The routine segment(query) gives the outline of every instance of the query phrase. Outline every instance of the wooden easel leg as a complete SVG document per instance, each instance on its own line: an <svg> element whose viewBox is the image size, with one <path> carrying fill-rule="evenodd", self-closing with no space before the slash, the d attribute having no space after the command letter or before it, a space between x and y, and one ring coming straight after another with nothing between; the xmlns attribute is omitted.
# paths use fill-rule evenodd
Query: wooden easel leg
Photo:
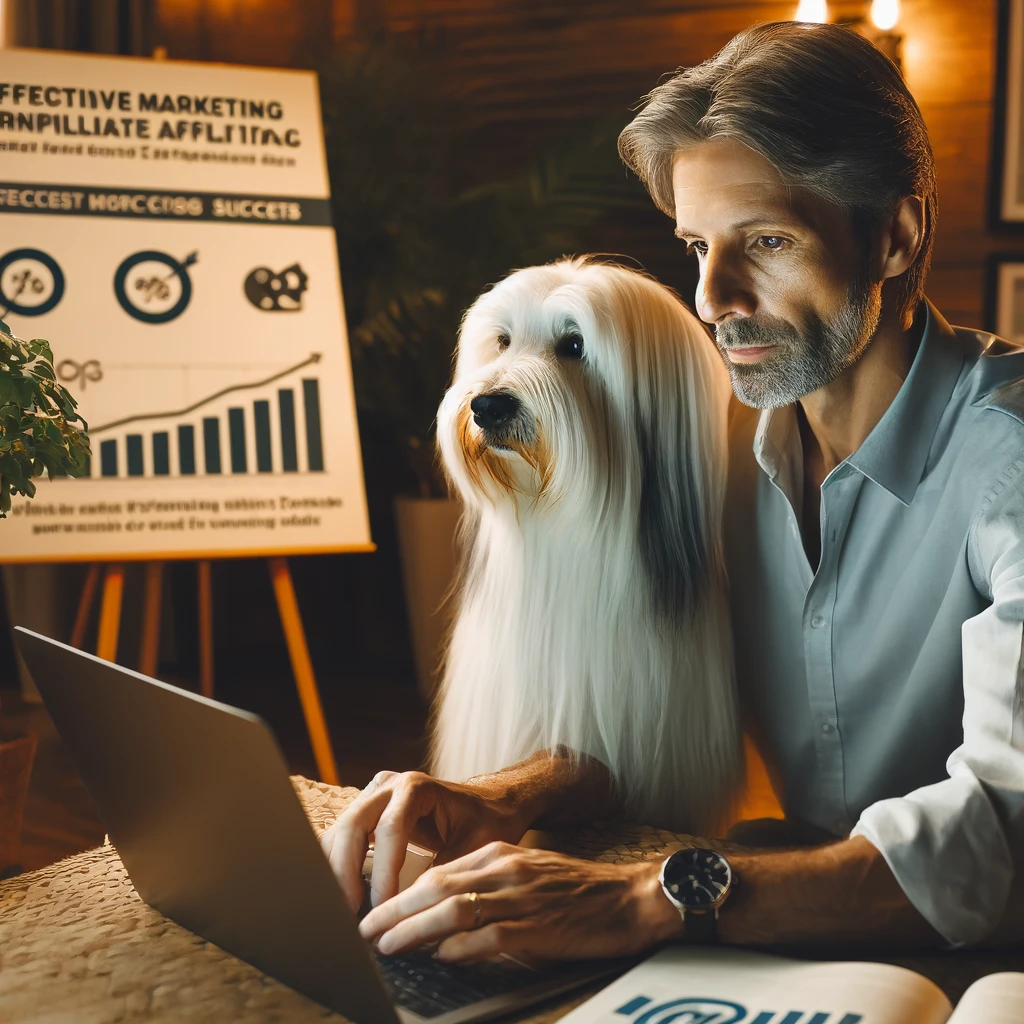
<svg viewBox="0 0 1024 1024"><path fill-rule="evenodd" d="M200 560L197 565L197 573L200 679L202 695L209 697L213 697L214 685L213 619L212 604L212 573L210 560Z"/></svg>
<svg viewBox="0 0 1024 1024"><path fill-rule="evenodd" d="M144 675L155 676L158 668L163 572L163 562L149 562L146 568L142 631L140 651L139 671Z"/></svg>
<svg viewBox="0 0 1024 1024"><path fill-rule="evenodd" d="M322 781L335 785L339 784L337 769L314 675L293 583L286 558L271 558L268 563L298 691L306 722L309 737Z"/></svg>
<svg viewBox="0 0 1024 1024"><path fill-rule="evenodd" d="M78 606L70 640L70 646L81 650L84 645L85 636L99 580L100 570L100 563L92 563L89 568Z"/></svg>
<svg viewBox="0 0 1024 1024"><path fill-rule="evenodd" d="M109 661L116 661L124 578L124 565L116 563L107 565L104 580L97 644L97 656Z"/></svg>

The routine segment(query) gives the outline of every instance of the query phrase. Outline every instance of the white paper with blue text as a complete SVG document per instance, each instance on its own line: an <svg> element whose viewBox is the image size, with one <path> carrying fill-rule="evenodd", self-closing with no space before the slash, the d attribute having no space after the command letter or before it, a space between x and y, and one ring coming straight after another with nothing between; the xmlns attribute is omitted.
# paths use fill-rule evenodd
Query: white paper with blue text
<svg viewBox="0 0 1024 1024"><path fill-rule="evenodd" d="M561 1020L561 1024L947 1024L952 1006L936 985L913 972L889 965L857 963L808 963L738 950L672 947L662 951L629 972Z"/></svg>

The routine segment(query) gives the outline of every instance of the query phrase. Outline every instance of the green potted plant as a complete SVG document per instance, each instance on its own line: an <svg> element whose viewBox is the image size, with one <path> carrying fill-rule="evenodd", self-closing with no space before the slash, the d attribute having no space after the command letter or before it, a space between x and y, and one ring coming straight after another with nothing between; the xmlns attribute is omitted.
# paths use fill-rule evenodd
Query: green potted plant
<svg viewBox="0 0 1024 1024"><path fill-rule="evenodd" d="M5 518L13 495L35 496L36 490L33 479L45 471L51 476L80 476L86 471L90 454L87 426L78 414L76 401L56 377L50 344L42 339L25 341L15 337L6 323L0 320L0 518Z"/></svg>
<svg viewBox="0 0 1024 1024"><path fill-rule="evenodd" d="M24 341L14 336L8 326L0 320L0 518L5 518L12 505L12 496L20 494L28 498L35 496L34 478L46 471L50 476L83 474L90 452L85 423L78 415L75 400L56 378L49 342L39 339ZM35 735L14 735L5 730L0 716L0 877L17 869L23 813L36 745Z"/></svg>
<svg viewBox="0 0 1024 1024"><path fill-rule="evenodd" d="M337 232L358 410L363 434L387 439L406 465L407 491L395 497L394 510L419 689L429 699L446 621L440 607L454 568L454 533L458 515L435 457L434 424L437 406L448 383L460 317L479 293L514 268L602 246L598 228L609 212L648 212L649 204L639 184L627 178L615 152L619 118L584 123L530 161L493 180L467 184L463 140L455 132L450 107L422 69L412 67L393 51L377 49L339 54L320 74L334 222Z"/></svg>

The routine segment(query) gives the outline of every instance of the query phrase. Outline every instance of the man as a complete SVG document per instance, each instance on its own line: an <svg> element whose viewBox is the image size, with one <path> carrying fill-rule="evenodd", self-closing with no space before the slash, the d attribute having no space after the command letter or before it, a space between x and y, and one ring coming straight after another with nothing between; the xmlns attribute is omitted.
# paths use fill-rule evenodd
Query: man
<svg viewBox="0 0 1024 1024"><path fill-rule="evenodd" d="M957 945L1021 937L1014 864L1024 846L1024 382L1024 357L987 335L950 328L923 295L937 212L933 160L921 115L895 68L862 38L843 28L784 23L744 31L711 60L658 86L620 140L620 150L700 263L696 311L712 328L740 403L734 416L726 529L740 694L786 812L789 849L710 849L699 858L638 865L593 864L513 845L527 828L607 817L619 810L614 786L601 765L556 751L461 786L417 774L380 774L325 837L325 848L353 907L361 898L360 868L371 831L376 845L372 885L375 907L361 926L386 954L438 939L442 958L472 959L496 955L579 957L633 953L673 936L744 943L856 940ZM397 897L397 874L409 839L439 850L438 866Z"/></svg>

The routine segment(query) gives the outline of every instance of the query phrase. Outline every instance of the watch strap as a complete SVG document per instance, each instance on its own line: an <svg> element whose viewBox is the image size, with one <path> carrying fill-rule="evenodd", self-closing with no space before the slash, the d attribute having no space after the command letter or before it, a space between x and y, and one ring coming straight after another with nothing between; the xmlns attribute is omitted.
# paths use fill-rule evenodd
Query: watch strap
<svg viewBox="0 0 1024 1024"><path fill-rule="evenodd" d="M717 940L717 909L699 910L687 909L682 912L684 927L683 941L687 943L702 944L714 944Z"/></svg>

